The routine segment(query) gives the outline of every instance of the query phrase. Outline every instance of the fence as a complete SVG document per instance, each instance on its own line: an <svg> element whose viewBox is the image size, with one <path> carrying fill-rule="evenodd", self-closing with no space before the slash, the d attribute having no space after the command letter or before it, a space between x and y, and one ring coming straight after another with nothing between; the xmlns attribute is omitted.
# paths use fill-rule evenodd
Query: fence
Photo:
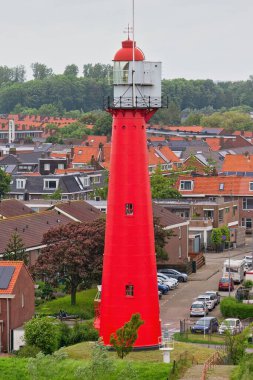
<svg viewBox="0 0 253 380"><path fill-rule="evenodd" d="M224 356L221 355L220 352L216 351L212 356L208 358L204 364L202 372L202 375L201 380L206 380L207 378L207 374L209 370L214 369L215 366L218 365L223 364L224 362Z"/></svg>
<svg viewBox="0 0 253 380"><path fill-rule="evenodd" d="M174 375L178 375L184 368L189 366L189 363L193 365L194 364L198 364L198 362L194 356L187 351L183 351L179 356L178 360L173 360L173 365L170 369L168 374L168 378L166 379L174 379L178 378L178 376L174 377Z"/></svg>

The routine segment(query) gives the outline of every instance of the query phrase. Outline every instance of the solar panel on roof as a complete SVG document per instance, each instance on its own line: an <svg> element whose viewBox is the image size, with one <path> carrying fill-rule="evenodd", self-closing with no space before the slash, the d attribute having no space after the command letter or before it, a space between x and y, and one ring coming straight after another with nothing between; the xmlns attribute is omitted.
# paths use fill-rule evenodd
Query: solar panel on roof
<svg viewBox="0 0 253 380"><path fill-rule="evenodd" d="M0 267L0 289L7 289L9 285L11 279L14 272L15 268L14 266L3 266L5 267Z"/></svg>

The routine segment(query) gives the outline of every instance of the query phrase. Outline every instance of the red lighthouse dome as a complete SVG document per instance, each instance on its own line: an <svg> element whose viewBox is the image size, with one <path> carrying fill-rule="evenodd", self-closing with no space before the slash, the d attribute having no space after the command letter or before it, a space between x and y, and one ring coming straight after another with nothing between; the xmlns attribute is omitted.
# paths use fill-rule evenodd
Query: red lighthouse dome
<svg viewBox="0 0 253 380"><path fill-rule="evenodd" d="M133 41L128 39L129 40L122 41L122 47L120 50L119 49L115 55L113 60L116 61L132 61L133 59ZM145 60L145 58L144 54L140 49L136 47L136 42L134 42L134 57L135 61L141 61Z"/></svg>

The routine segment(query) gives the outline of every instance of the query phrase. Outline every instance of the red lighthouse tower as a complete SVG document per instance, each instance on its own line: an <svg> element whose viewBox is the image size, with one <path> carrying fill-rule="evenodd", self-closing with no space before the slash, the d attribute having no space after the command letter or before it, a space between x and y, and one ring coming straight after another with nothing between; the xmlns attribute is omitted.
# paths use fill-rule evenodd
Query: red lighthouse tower
<svg viewBox="0 0 253 380"><path fill-rule="evenodd" d="M147 62L142 51L135 46L135 42L128 40L122 42L122 48L115 54L113 74L114 96L108 107L113 117L112 132L112 143L110 163L110 172L107 215L100 313L100 323L99 332L106 345L110 344L110 335L127 322L135 312L140 314L145 323L139 328L139 336L135 344L136 347L148 347L157 346L161 333L157 281L151 196L148 169L147 145L146 136L146 123L154 113L161 105L161 62Z"/></svg>

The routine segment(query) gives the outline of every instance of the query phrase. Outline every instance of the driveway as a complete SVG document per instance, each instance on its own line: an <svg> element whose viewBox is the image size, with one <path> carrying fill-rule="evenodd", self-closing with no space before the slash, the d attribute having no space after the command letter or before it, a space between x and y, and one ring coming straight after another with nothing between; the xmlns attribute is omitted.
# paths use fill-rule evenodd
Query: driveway
<svg viewBox="0 0 253 380"><path fill-rule="evenodd" d="M247 238L247 245L242 248L233 250L229 252L227 251L220 253L206 253L206 265L198 270L196 274L190 274L188 283L180 283L177 289L170 291L168 295L164 296L160 301L160 309L162 324L169 324L169 329L176 331L179 330L180 320L187 320L196 321L197 318L190 318L190 307L195 298L206 291L211 290L218 290L218 282L222 274L223 262L230 256L231 258L238 259L243 258L244 255L252 250L252 237ZM220 310L217 306L213 311L209 312L209 316L221 317ZM228 292L220 292L222 298L228 296Z"/></svg>

